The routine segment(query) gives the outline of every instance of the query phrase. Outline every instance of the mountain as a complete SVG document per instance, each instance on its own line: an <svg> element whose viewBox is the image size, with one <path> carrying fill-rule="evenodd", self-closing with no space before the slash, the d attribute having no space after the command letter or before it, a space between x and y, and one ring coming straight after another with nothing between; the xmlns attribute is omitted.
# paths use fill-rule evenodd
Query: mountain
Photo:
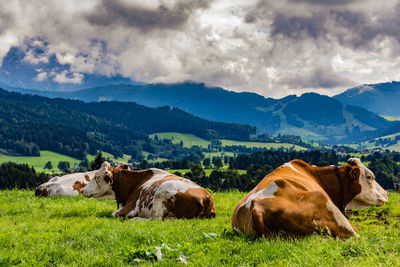
<svg viewBox="0 0 400 267"><path fill-rule="evenodd" d="M342 93L333 97L346 105L350 105L362 107L381 115L396 116L400 116L400 107L399 103L400 99L400 82L393 82L374 84L366 84L356 87L349 89Z"/></svg>
<svg viewBox="0 0 400 267"><path fill-rule="evenodd" d="M157 132L175 132L190 133L208 139L220 138L222 139L249 140L250 136L255 134L255 126L239 124L214 122L199 118L175 108L166 107L150 108L131 102L106 102L86 103L78 100L52 99L44 97L12 93L0 89L0 148L11 150L24 155L35 155L39 150L50 150L83 159L85 153L93 154L98 149L118 155L123 153L131 155L143 151L158 153L166 149L176 149L169 143L150 139L147 135Z"/></svg>
<svg viewBox="0 0 400 267"><path fill-rule="evenodd" d="M229 91L217 87L208 87L202 83L186 83L177 84L118 85L103 86L71 92L28 91L31 93L51 97L78 99L88 102L93 101L134 101L145 106L156 107L167 105L181 109L194 115L210 120L255 125L258 129L258 133L279 134L292 134L301 136L305 139L335 143L346 137L346 141L354 135L359 139L361 133L374 131L380 128L388 127L391 123L364 108L343 105L340 101L330 97L313 93L307 93L300 96L291 95L280 99L266 98L254 93L240 93Z"/></svg>

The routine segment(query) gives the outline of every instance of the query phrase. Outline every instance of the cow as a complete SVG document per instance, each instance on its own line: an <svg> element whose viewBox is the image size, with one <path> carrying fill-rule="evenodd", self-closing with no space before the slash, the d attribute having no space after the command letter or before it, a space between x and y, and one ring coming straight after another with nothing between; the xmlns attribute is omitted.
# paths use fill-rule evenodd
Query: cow
<svg viewBox="0 0 400 267"><path fill-rule="evenodd" d="M112 217L139 217L149 219L194 218L210 218L215 217L214 201L210 193L205 189L187 179L174 175L162 170L154 168L138 171L122 170L117 168L111 167L108 162L104 162L100 169L96 172L94 176L82 191L82 196L98 198L111 195L115 195L117 202L123 207L112 213Z"/></svg>
<svg viewBox="0 0 400 267"><path fill-rule="evenodd" d="M355 229L344 215L344 208L362 208L372 206L383 206L388 199L387 192L375 181L373 172L365 167L358 158L350 158L345 166L333 166L323 167L311 166L302 160L293 160L281 166L267 176L250 192L239 202L233 212L231 224L235 231L258 236L272 236L277 235L299 237L309 235L313 233L327 233L345 239L351 236L358 236Z"/></svg>
<svg viewBox="0 0 400 267"><path fill-rule="evenodd" d="M48 197L55 196L78 196L81 189L89 182L90 178L94 176L95 170L90 172L82 173L75 173L69 174L62 176L57 176L52 178L47 182L40 185L36 188L35 195L40 196Z"/></svg>

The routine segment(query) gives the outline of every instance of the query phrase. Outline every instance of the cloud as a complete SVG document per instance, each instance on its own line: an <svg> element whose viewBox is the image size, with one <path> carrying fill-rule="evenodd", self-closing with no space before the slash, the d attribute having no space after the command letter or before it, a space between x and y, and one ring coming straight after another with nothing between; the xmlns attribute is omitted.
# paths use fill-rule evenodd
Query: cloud
<svg viewBox="0 0 400 267"><path fill-rule="evenodd" d="M160 82L174 83L188 80L196 81L237 91L252 91L268 96L279 97L292 93L312 91L334 94L354 85L399 79L400 31L400 4L394 0L382 2L371 0L280 0L252 0L248 1L232 0L180 0L168 1L160 0L138 1L118 0L114 1L98 0L87 1L75 0L65 1L38 0L25 2L13 0L0 8L0 61L12 47L19 47L25 52L24 61L40 69L32 78L40 81L53 80L60 83L82 83L86 74L113 76L121 75L143 83ZM44 69L44 65L49 65L55 60L64 67Z"/></svg>
<svg viewBox="0 0 400 267"><path fill-rule="evenodd" d="M191 13L198 9L203 9L209 6L209 0L183 0L166 2L160 1L127 1L121 0L111 1L103 0L98 4L94 10L89 13L86 17L90 23L102 26L121 25L138 28L144 31L150 30L155 28L160 29L170 29L179 27L186 23Z"/></svg>
<svg viewBox="0 0 400 267"><path fill-rule="evenodd" d="M79 84L81 83L84 77L84 75L79 73L73 72L75 73L68 73L68 71L64 71L60 73L52 73L52 76L54 76L53 80L56 82L64 84L64 83L68 83Z"/></svg>

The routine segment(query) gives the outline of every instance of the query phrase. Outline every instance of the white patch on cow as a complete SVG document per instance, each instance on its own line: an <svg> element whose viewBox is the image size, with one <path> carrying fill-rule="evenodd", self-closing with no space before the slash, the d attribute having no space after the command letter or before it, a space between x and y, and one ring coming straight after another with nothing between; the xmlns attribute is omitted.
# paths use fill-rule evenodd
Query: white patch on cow
<svg viewBox="0 0 400 267"><path fill-rule="evenodd" d="M172 174L160 169L153 168L149 169L152 170L153 174L152 178L151 178L144 184L142 188L145 189L149 188L153 183L166 177L172 175Z"/></svg>
<svg viewBox="0 0 400 267"><path fill-rule="evenodd" d="M242 233L242 231L238 228L235 226L234 225L233 230L238 233Z"/></svg>
<svg viewBox="0 0 400 267"><path fill-rule="evenodd" d="M46 189L50 197L53 196L78 196L79 194L77 190L73 190L73 186L77 180L78 181L86 184L87 182L84 175L88 175L91 179L94 175L95 171L83 173L75 173L62 176L57 176L50 179L49 181L38 186L37 189L40 190Z"/></svg>
<svg viewBox="0 0 400 267"><path fill-rule="evenodd" d="M114 212L113 212L111 216L114 217L116 217L116 214L121 210L123 209L121 208L119 209Z"/></svg>
<svg viewBox="0 0 400 267"><path fill-rule="evenodd" d="M355 158L352 158L348 160L356 164L361 168L361 173L359 178L359 182L361 186L361 192L354 197L346 206L346 209L359 208L365 208L371 206L382 206L388 199L387 192L375 181L373 172L363 165L359 159Z"/></svg>
<svg viewBox="0 0 400 267"><path fill-rule="evenodd" d="M127 217L130 218L137 217L138 213L138 209L136 208L134 209L127 214Z"/></svg>
<svg viewBox="0 0 400 267"><path fill-rule="evenodd" d="M295 172L300 173L292 164L291 162L288 162L286 163L282 166L287 167L288 167L295 171Z"/></svg>
<svg viewBox="0 0 400 267"><path fill-rule="evenodd" d="M360 236L356 233L351 225L345 217L335 205L329 200L326 203L327 210L331 212L334 218L340 227L341 227L347 230L357 237L359 237Z"/></svg>
<svg viewBox="0 0 400 267"><path fill-rule="evenodd" d="M168 180L159 184L157 188L154 189L154 192L149 192L151 193L147 195L147 199L143 199L142 194L143 190L149 190L152 185L162 179L172 174L158 169L151 169L155 175L148 181L143 185L140 195L136 203L136 207L133 212L138 213L139 217L150 218L162 218L166 215L167 209L165 205L166 202L174 203L174 196L179 192L183 193L192 188L201 188L191 181L187 179L172 180ZM144 207L144 203L148 203L148 205Z"/></svg>
<svg viewBox="0 0 400 267"><path fill-rule="evenodd" d="M270 198L274 198L274 194L278 189L278 187L275 182L271 182L266 188L250 195L246 202L246 208L250 208L252 201L256 197L260 199Z"/></svg>

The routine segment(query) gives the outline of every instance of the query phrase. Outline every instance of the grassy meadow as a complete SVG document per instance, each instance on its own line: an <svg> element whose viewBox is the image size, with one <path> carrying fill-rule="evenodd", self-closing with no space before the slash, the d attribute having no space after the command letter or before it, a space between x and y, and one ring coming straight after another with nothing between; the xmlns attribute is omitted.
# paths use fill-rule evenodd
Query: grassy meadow
<svg viewBox="0 0 400 267"><path fill-rule="evenodd" d="M15 190L0 191L0 265L50 266L63 265L86 266L122 266L140 263L164 266L189 265L194 266L243 265L288 266L355 266L400 265L400 199L398 193L390 193L390 200L386 206L353 212L350 216L350 221L356 226L361 237L344 241L329 237L315 235L302 239L266 238L256 238L235 234L230 227L230 218L234 205L246 194L237 192L213 193L216 205L217 215L215 219L199 220L143 221L111 218L110 214L116 209L115 201L109 200L86 199L82 197L69 197L41 198L35 197L33 191Z"/></svg>
<svg viewBox="0 0 400 267"><path fill-rule="evenodd" d="M211 142L191 134L187 134L172 132L162 132L160 133L151 134L150 137L153 138L157 135L159 139L171 139L174 144L178 144L182 141L184 146L189 148L196 145L206 148L211 144ZM308 150L301 146L291 144L287 143L274 143L252 142L238 141L221 139L222 146L243 146L251 148L258 148L277 149L282 147L286 149L294 147L295 150L299 151L304 150ZM220 156L220 154L217 155Z"/></svg>
<svg viewBox="0 0 400 267"><path fill-rule="evenodd" d="M22 156L14 156L0 155L0 164L6 162L10 161L21 164L25 163L34 168L38 172L53 173L53 171L56 173L60 172L57 166L60 161L67 161L70 163L71 169L75 164L79 164L80 160L75 158L54 152L50 151L42 150L40 152L40 156L30 156L26 157ZM103 158L109 158L116 162L127 162L131 157L125 154L122 158L115 159L113 155L106 152L102 152ZM45 164L49 161L53 162L52 163L53 168L52 170L44 169ZM87 157L90 163L95 159L96 155L88 155Z"/></svg>

